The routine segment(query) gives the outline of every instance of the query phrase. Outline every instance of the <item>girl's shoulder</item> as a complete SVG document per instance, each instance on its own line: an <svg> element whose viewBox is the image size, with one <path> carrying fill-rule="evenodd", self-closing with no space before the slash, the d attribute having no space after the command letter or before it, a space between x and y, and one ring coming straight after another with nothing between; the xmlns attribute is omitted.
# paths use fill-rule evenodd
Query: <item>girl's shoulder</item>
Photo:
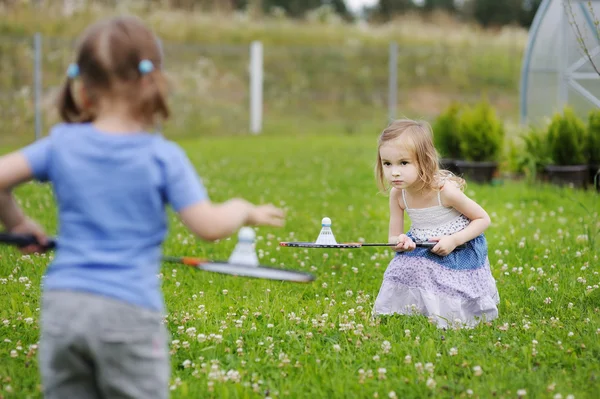
<svg viewBox="0 0 600 399"><path fill-rule="evenodd" d="M442 182L439 189L440 204L444 206L453 206L454 202L465 196L459 184L451 180L447 180Z"/></svg>
<svg viewBox="0 0 600 399"><path fill-rule="evenodd" d="M456 175L449 171L445 170L440 170L435 177L434 185L438 186L439 190L443 190L446 186L451 185L456 186L459 190L463 190L466 186L466 181L461 177Z"/></svg>
<svg viewBox="0 0 600 399"><path fill-rule="evenodd" d="M405 209L404 202L402 198L402 189L398 189L394 187L392 187L390 191L389 198L390 196L390 203L397 203L400 208L404 210Z"/></svg>

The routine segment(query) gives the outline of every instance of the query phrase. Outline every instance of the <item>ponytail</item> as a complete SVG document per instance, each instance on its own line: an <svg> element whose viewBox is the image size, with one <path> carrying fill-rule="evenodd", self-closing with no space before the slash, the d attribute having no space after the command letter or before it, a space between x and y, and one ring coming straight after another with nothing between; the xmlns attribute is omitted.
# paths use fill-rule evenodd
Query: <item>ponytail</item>
<svg viewBox="0 0 600 399"><path fill-rule="evenodd" d="M82 109L77 103L77 101L73 91L75 88L75 80L69 76L63 84L58 95L57 104L59 114L62 120L67 123L80 123L91 122L93 119L93 113L91 109Z"/></svg>
<svg viewBox="0 0 600 399"><path fill-rule="evenodd" d="M135 97L133 100L134 108L134 112L145 122L150 125L154 125L158 122L157 115L160 119L165 120L169 118L170 112L167 101L168 91L168 83L166 78L161 70L156 69L141 76L139 91L134 93Z"/></svg>
<svg viewBox="0 0 600 399"><path fill-rule="evenodd" d="M60 116L64 122L70 123L74 122L79 121L81 113L75 101L71 88L72 84L72 78L67 78L63 84L61 88L58 96L57 103L58 109Z"/></svg>

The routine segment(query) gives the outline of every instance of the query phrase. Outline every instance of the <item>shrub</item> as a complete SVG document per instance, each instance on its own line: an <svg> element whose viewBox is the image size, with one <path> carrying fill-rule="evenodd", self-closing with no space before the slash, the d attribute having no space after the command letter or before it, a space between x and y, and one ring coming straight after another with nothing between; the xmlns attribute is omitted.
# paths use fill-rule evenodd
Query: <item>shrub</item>
<svg viewBox="0 0 600 399"><path fill-rule="evenodd" d="M563 114L558 113L554 115L548 128L548 139L551 157L554 164L563 166L570 165L578 165L587 163L587 138L585 125L576 115L570 107L565 107Z"/></svg>
<svg viewBox="0 0 600 399"><path fill-rule="evenodd" d="M501 154L505 133L504 126L501 120L497 116L495 111L488 101L484 100L479 103L474 107L467 108L462 114L460 120L460 146L462 155L465 160L478 162L491 161L497 161Z"/></svg>
<svg viewBox="0 0 600 399"><path fill-rule="evenodd" d="M552 163L552 160L546 130L538 128L532 126L518 136L521 140L522 146L515 150L513 162L517 170L524 173L528 179L535 180L538 175L543 173L545 166Z"/></svg>
<svg viewBox="0 0 600 399"><path fill-rule="evenodd" d="M457 103L452 103L435 121L433 128L434 137L434 141L436 148L442 157L446 158L457 159L461 159L460 136L460 116L461 106Z"/></svg>
<svg viewBox="0 0 600 399"><path fill-rule="evenodd" d="M600 164L600 110L595 110L590 112L588 122L588 132L587 130L588 138L588 163L594 165Z"/></svg>

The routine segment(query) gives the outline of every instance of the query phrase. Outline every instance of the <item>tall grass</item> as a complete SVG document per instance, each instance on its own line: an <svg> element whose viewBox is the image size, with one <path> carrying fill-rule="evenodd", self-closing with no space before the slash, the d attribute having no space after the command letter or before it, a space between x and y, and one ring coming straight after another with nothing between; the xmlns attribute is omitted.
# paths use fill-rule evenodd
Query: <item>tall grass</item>
<svg viewBox="0 0 600 399"><path fill-rule="evenodd" d="M484 93L507 121L517 119L518 89L520 63L527 32L514 28L492 31L440 17L430 20L412 15L397 19L385 25L369 26L358 24L296 21L268 16L256 19L248 13L220 14L140 7L134 2L119 2L117 8L107 9L96 5L68 12L53 2L44 2L40 9L22 5L10 8L0 15L0 64L1 118L12 139L0 138L3 143L31 139L33 126L33 61L32 36L36 31L43 34L43 72L44 102L47 110L51 108L53 94L63 80L66 67L72 58L73 41L85 26L100 16L131 12L140 15L156 30L165 43L166 67L174 85L173 107L177 110L177 118L165 127L167 134L172 137L247 133L249 124L249 44L256 39L265 44L265 67L264 120L266 133L279 134L282 126L292 127L299 133L312 131L313 124L333 132L356 132L386 120L388 116L389 44L393 41L399 45L397 114L431 119L452 101L476 102ZM45 129L56 119L50 111L44 114Z"/></svg>

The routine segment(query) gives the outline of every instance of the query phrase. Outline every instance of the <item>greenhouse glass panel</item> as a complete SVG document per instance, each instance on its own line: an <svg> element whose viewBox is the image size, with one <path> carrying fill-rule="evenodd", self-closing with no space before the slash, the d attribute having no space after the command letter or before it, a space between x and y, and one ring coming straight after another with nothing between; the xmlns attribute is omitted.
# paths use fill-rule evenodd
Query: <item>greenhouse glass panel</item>
<svg viewBox="0 0 600 399"><path fill-rule="evenodd" d="M598 28L595 23L600 15L600 0L592 1L591 6L588 0L544 0L538 10L530 29L528 43L523 61L521 81L521 122L539 124L567 105L573 107L578 115L586 115L592 109L600 107L600 76L589 60L578 40L581 36L596 66L600 69L600 41L598 35Z"/></svg>

